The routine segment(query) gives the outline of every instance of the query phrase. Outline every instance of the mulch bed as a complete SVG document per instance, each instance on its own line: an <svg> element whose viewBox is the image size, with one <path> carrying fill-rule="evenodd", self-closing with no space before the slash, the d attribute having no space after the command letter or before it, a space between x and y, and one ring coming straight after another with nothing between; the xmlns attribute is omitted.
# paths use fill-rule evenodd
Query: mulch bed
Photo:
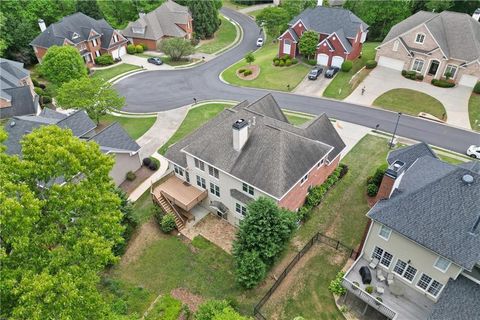
<svg viewBox="0 0 480 320"><path fill-rule="evenodd" d="M248 66L244 66L240 68L236 71L236 74L240 79L245 80L253 80L257 78L260 73L260 67L257 65L252 65ZM241 73L238 71L243 69L247 69L252 71L252 74L247 76L245 76Z"/></svg>
<svg viewBox="0 0 480 320"><path fill-rule="evenodd" d="M119 187L128 195L134 190L143 182L152 175L155 171L153 171L142 165L139 169L135 172L136 178L132 181L125 180Z"/></svg>

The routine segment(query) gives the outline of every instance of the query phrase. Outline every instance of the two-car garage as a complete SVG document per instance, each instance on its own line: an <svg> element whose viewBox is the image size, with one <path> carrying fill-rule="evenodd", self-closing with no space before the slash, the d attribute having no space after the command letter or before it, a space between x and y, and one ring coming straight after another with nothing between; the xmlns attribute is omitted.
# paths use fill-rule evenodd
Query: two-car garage
<svg viewBox="0 0 480 320"><path fill-rule="evenodd" d="M405 62L401 60L391 58L384 56L380 56L378 61L378 65L396 70L401 71L405 68L404 67Z"/></svg>
<svg viewBox="0 0 480 320"><path fill-rule="evenodd" d="M341 67L342 63L344 62L344 58L340 56L334 56L331 58L331 62L330 59L330 57L326 54L325 54L322 53L317 55L317 64L320 65L326 66L328 65L339 67ZM329 60L330 61L330 64L329 64Z"/></svg>

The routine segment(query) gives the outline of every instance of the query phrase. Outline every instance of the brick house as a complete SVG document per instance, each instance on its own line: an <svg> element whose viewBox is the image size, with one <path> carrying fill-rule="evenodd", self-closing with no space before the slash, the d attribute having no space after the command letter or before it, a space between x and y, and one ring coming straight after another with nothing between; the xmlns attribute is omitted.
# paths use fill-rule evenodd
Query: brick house
<svg viewBox="0 0 480 320"><path fill-rule="evenodd" d="M365 42L368 31L368 26L360 19L350 11L342 8L335 8L319 6L313 8L308 8L294 18L289 23L289 28L278 38L279 42L279 47L278 56L288 55L295 58L299 53L298 45L302 34L306 31L314 31L319 34L317 49L315 57L317 64L328 66L336 66L340 67L344 60L355 60L361 53L363 43Z"/></svg>
<svg viewBox="0 0 480 320"><path fill-rule="evenodd" d="M122 33L130 42L136 45L141 44L145 44L149 50L156 51L159 43L163 39L171 37L179 37L191 40L193 31L192 17L188 7L180 5L170 0L168 0L154 10L146 14L141 12L137 20L129 23Z"/></svg>
<svg viewBox="0 0 480 320"><path fill-rule="evenodd" d="M52 24L47 27L42 19L39 20L39 25L41 32L30 44L33 48L37 59L41 62L49 47L55 45L59 46L68 45L73 46L77 49L87 65L89 67L94 65L94 59L103 54L110 54L115 59L121 58L126 52L126 46L127 40L117 31L112 28L104 19L96 20L80 12L65 17L58 22Z"/></svg>
<svg viewBox="0 0 480 320"><path fill-rule="evenodd" d="M246 206L249 202L262 196L273 199L279 206L295 211L302 206L311 187L323 183L338 165L342 151L346 146L325 114L319 116L299 127L290 124L272 95L269 94L252 103L244 101L230 109L226 109L213 119L182 140L171 146L165 156L169 162L170 171L174 172L173 180L179 181L172 190L164 189L164 193L171 203L185 211L195 210L195 207L200 206L217 215L221 216L233 225L238 225L246 213Z"/></svg>
<svg viewBox="0 0 480 320"><path fill-rule="evenodd" d="M444 78L446 74L450 72L450 78L460 85L473 87L480 78L480 23L467 14L447 11L439 13L420 11L392 27L383 42L377 48L376 58L378 65L398 70L412 70L424 76L424 82Z"/></svg>

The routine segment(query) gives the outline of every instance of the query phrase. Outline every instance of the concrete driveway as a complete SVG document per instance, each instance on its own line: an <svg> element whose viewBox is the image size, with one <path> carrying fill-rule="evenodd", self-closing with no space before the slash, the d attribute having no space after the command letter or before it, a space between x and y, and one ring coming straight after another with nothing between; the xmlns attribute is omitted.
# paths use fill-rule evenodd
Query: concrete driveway
<svg viewBox="0 0 480 320"><path fill-rule="evenodd" d="M444 106L447 113L447 123L453 125L463 128L470 129L468 113L468 101L472 91L472 88L462 86L458 86L453 88L444 88L436 87L426 82L413 81L403 77L399 71L383 67L376 67L345 101L367 105L372 105L375 99L382 94L390 90L398 88L404 88L419 91L429 95L439 100ZM361 91L364 86L366 92L362 96Z"/></svg>
<svg viewBox="0 0 480 320"><path fill-rule="evenodd" d="M140 66L142 66L147 70L173 70L175 69L171 66L166 64L165 63L161 65L156 65L147 62L147 58L142 57L134 55L127 54L122 57L123 64L124 63Z"/></svg>
<svg viewBox="0 0 480 320"><path fill-rule="evenodd" d="M324 91L329 84L332 79L325 78L323 72L316 80L309 80L307 75L298 86L294 89L293 93L309 96L318 97L322 97Z"/></svg>

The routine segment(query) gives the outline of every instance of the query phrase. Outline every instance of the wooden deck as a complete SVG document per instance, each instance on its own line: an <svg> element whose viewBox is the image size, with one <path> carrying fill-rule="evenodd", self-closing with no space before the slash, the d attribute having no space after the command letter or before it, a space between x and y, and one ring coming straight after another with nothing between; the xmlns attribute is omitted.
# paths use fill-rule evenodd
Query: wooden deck
<svg viewBox="0 0 480 320"><path fill-rule="evenodd" d="M206 198L208 194L206 190L201 190L189 184L173 175L161 184L153 188L152 193L158 200L162 192L168 199L171 203L175 205L188 212L196 205Z"/></svg>

